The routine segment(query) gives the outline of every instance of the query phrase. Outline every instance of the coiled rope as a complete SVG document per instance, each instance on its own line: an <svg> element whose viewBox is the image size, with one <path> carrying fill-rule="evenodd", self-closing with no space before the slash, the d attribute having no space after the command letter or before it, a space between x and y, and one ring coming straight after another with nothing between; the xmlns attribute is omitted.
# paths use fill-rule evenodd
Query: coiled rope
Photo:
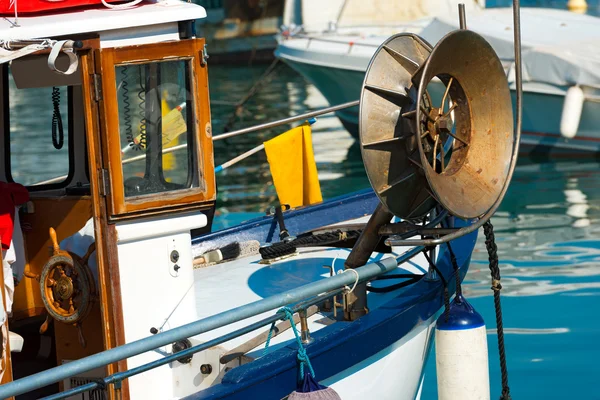
<svg viewBox="0 0 600 400"><path fill-rule="evenodd" d="M508 383L508 376L505 350L502 312L500 298L500 292L502 288L497 251L493 226L489 220L483 226L484 230L486 247L488 252L489 264L492 280L492 284L491 288L494 293L494 303L497 329L498 345L501 372L502 386L502 392L500 400L511 400L509 384Z"/></svg>

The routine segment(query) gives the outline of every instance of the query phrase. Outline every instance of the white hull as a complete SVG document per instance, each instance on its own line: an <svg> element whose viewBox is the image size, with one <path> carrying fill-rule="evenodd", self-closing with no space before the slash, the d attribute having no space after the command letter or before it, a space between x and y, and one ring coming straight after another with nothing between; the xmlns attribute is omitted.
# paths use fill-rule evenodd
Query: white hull
<svg viewBox="0 0 600 400"><path fill-rule="evenodd" d="M424 366L430 351L436 321L436 317L432 317L399 341L354 367L325 380L323 384L333 387L342 399L357 400L370 399L393 400L411 400L420 398L419 390Z"/></svg>

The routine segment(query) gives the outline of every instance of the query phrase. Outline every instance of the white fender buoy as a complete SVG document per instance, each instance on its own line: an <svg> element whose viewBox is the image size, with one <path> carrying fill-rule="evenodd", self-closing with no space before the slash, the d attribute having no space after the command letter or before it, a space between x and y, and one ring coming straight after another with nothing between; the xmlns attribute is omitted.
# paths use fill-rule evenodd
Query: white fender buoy
<svg viewBox="0 0 600 400"><path fill-rule="evenodd" d="M461 295L457 295L451 304L448 316L444 313L438 318L436 326L435 336L438 400L486 400L490 398L487 339L484 320Z"/></svg>
<svg viewBox="0 0 600 400"><path fill-rule="evenodd" d="M560 127L560 132L563 137L570 139L576 136L578 129L585 97L582 89L577 86L572 86L567 91L564 101Z"/></svg>

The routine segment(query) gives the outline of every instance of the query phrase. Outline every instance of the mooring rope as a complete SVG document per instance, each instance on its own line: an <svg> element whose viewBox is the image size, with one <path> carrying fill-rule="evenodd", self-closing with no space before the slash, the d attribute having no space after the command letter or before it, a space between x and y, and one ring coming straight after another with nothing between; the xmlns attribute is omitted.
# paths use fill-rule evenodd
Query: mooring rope
<svg viewBox="0 0 600 400"><path fill-rule="evenodd" d="M498 257L493 226L489 220L483 226L486 240L485 242L489 257L489 267L491 272L492 282L492 289L494 293L494 302L496 318L498 345L501 372L502 386L502 392L500 400L509 400L511 399L509 386L504 339L502 312L500 298L500 292L502 288Z"/></svg>
<svg viewBox="0 0 600 400"><path fill-rule="evenodd" d="M456 281L456 296L462 296L462 289L459 268L455 254L452 249L450 242L447 242L447 247L449 251L450 257L454 272Z"/></svg>
<svg viewBox="0 0 600 400"><path fill-rule="evenodd" d="M305 366L308 367L310 375L315 379L315 373L300 337L293 316L294 312L291 308L287 307L282 307L278 312L278 313L282 312L286 315L282 318L283 321L288 320L295 337L298 348L297 353L297 359L300 365L300 376L302 380L304 377L304 370ZM270 328L265 346L263 353L263 356L267 354L267 352L275 327L276 321L273 321Z"/></svg>

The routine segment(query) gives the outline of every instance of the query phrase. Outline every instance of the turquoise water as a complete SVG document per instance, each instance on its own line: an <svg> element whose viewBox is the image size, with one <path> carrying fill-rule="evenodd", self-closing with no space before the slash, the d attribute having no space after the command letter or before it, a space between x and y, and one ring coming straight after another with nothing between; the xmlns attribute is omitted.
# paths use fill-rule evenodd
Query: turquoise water
<svg viewBox="0 0 600 400"><path fill-rule="evenodd" d="M600 300L600 163L575 160L538 164L521 159L509 191L499 211L492 220L496 228L504 290L502 300L511 391L514 399L563 399L567 398L600 399L596 384L600 371L596 362L600 357L597 341L600 337L600 323L598 317ZM277 201L265 156L262 152L218 174L219 195L216 228L230 226L258 215ZM328 198L368 187L357 144L343 129L335 117L320 117L314 127L314 146L324 198ZM249 101L232 128L238 128L268 121L325 106L325 101L315 89L292 71L283 67L255 98ZM465 284L464 293L486 320L488 328L492 398L499 398L500 380L490 277L483 238L481 234ZM211 66L210 76L214 132L220 133L233 112L231 104L244 96L253 81L259 77L266 66L244 67ZM216 165L259 144L265 139L285 130L281 128L216 143ZM427 363L422 399L437 399L434 353Z"/></svg>

